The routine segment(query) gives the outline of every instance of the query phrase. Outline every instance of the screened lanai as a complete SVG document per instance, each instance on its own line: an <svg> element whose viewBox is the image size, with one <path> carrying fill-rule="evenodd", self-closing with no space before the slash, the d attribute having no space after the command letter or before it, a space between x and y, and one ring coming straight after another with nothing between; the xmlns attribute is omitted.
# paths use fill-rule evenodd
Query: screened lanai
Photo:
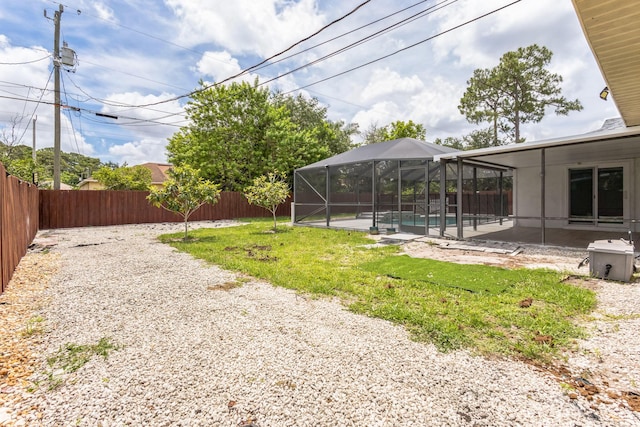
<svg viewBox="0 0 640 427"><path fill-rule="evenodd" d="M402 232L426 235L442 235L447 226L455 230L458 223L483 221L476 215L473 219L457 212L458 173L456 164L449 163L446 167L441 168L439 163L432 161L435 155L455 152L451 148L410 138L401 139L366 145L298 169L294 172L294 200L292 213L294 224L366 230ZM481 179L494 173L484 171ZM496 211L495 202L492 198L492 212ZM475 201L480 192L476 188Z"/></svg>

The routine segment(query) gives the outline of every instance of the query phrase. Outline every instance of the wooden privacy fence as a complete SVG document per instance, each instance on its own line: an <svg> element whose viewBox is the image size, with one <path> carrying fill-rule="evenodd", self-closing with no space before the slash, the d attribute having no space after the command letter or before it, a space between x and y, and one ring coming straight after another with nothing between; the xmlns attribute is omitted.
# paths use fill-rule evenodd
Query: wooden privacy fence
<svg viewBox="0 0 640 427"><path fill-rule="evenodd" d="M149 193L145 191L117 191L103 190L89 191L67 190L40 190L40 216L39 229L71 228L76 227L169 222L179 222L183 221L182 217L167 210L151 206L146 198ZM191 215L188 221L231 219L270 216L269 212L263 208L250 205L242 194L233 192L222 192L219 201L214 205L204 205ZM290 200L279 206L276 214L280 216L290 216Z"/></svg>
<svg viewBox="0 0 640 427"><path fill-rule="evenodd" d="M39 229L48 229L147 223L182 222L183 218L162 208L158 208L151 206L145 197L150 193L143 191L113 191L41 190L6 173L4 167L0 162L0 256L1 278L0 294L4 292L17 266ZM205 205L192 214L188 221L231 219L255 217L266 217L271 215L267 210L249 204L241 193L223 192L218 202L214 205ZM286 200L275 213L279 216L291 216L290 200Z"/></svg>
<svg viewBox="0 0 640 427"><path fill-rule="evenodd" d="M12 276L14 271L21 259L25 255L28 246L32 241L38 230L39 219L38 200L38 190L36 186L27 183L7 174L4 167L0 162L0 262L1 274L0 293L4 292Z"/></svg>

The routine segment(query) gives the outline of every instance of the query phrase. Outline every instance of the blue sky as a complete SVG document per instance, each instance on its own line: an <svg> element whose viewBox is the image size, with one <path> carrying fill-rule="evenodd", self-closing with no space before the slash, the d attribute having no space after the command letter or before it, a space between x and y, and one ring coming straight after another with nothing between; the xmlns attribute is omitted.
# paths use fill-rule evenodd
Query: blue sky
<svg viewBox="0 0 640 427"><path fill-rule="evenodd" d="M620 116L612 98L604 102L597 96L605 83L584 36L570 0L522 0L507 7L514 0L371 0L349 16L287 53L301 53L246 75L243 79L265 81L338 50L410 16L431 9L410 22L337 55L268 83L271 89L316 97L328 110L329 119L357 123L363 131L373 124L384 126L395 120L412 120L425 126L428 140L465 135L479 126L469 124L456 108L474 69L496 66L502 53L535 43L548 47L554 54L550 69L564 76L563 93L568 99L580 99L585 110L558 117L551 112L540 124L527 124L522 131L529 141L578 134L598 129L605 119ZM360 5L365 0L149 0L101 1L71 0L63 6L61 39L78 54L75 70L62 72L62 104L75 108L63 108L61 149L122 164L166 161L166 140L186 122L182 112L189 92L198 87L200 79L209 83L225 79L292 45ZM53 147L53 81L51 76L54 27L51 19L60 3L41 0L3 0L0 4L0 132L27 145L32 145L32 122L36 116L36 147ZM316 83L417 43L412 48L340 76ZM437 36L443 32L473 19L471 23ZM475 19L506 5L504 9L486 17ZM95 113L117 116L114 120Z"/></svg>

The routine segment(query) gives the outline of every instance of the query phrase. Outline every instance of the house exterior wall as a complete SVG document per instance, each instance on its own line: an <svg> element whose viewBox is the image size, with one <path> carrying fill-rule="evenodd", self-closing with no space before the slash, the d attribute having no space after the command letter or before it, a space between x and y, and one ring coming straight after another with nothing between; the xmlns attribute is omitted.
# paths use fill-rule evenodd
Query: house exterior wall
<svg viewBox="0 0 640 427"><path fill-rule="evenodd" d="M100 183L98 181L85 179L86 180L81 181L78 186L78 190L104 190L104 186Z"/></svg>
<svg viewBox="0 0 640 427"><path fill-rule="evenodd" d="M515 222L518 226L529 227L539 227L541 212L540 202L541 198L541 183L539 166L516 169L514 208ZM568 184L567 171L567 166L557 167L546 167L545 204L546 218L544 227L553 228L559 228L566 225L566 220L548 218L565 218L568 213Z"/></svg>
<svg viewBox="0 0 640 427"><path fill-rule="evenodd" d="M578 225L569 223L569 170L574 168L605 167L623 166L624 170L624 205L625 219L634 221L623 224L600 225L598 229L620 229L640 231L640 224L635 222L640 220L640 174L635 172L640 170L640 158L600 163L580 163L549 166L545 167L546 176L545 185L545 228L597 228L589 225ZM518 168L515 172L514 187L514 213L516 225L526 227L538 227L542 224L540 220L541 212L541 184L539 167Z"/></svg>
<svg viewBox="0 0 640 427"><path fill-rule="evenodd" d="M632 211L633 218L637 218L640 219L640 158L635 158L633 161L634 172L633 187L629 192L629 196L631 199L630 207L631 205L633 213ZM632 231L636 232L640 231L640 223L634 223L632 227L631 226Z"/></svg>

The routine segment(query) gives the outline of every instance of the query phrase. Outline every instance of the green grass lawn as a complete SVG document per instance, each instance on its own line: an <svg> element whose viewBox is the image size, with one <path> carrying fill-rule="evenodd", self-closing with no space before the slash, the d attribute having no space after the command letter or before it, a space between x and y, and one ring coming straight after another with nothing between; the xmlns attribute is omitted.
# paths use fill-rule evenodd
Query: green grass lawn
<svg viewBox="0 0 640 427"><path fill-rule="evenodd" d="M594 309L595 295L592 291L562 282L566 275L546 270L506 269L487 266L458 264L399 255L399 248L395 246L367 248L372 242L365 233L280 225L277 232L270 232L273 222L254 220L247 225L190 231L191 240L182 242L179 234L161 236L161 240L196 257L230 270L241 272L268 281L274 285L317 295L338 296L352 311L385 319L405 326L416 340L431 342L443 351L465 348L487 355L504 355L546 361L572 345L575 339L585 334L575 320Z"/></svg>

